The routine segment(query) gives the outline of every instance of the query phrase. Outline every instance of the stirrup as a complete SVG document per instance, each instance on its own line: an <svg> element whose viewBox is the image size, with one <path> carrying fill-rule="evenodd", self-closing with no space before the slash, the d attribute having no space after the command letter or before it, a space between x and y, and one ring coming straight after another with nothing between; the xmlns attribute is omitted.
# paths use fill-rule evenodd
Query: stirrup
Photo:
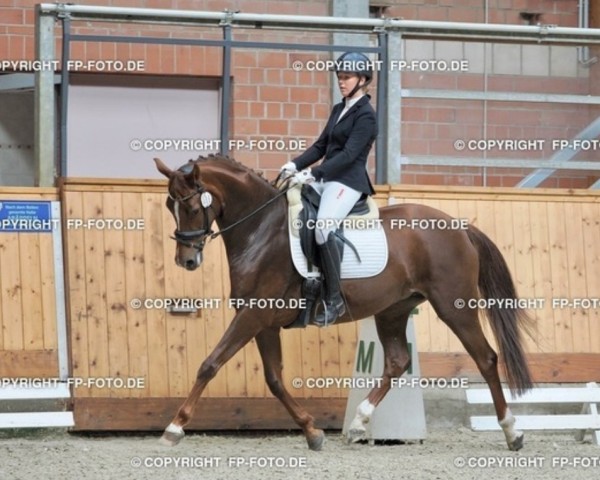
<svg viewBox="0 0 600 480"><path fill-rule="evenodd" d="M332 301L328 309L328 303L324 300L322 301L323 311L317 314L313 322L316 325L320 327L326 327L334 324L338 318L342 316L345 312L345 304L342 298L340 305L338 306L334 306ZM332 311L329 315L330 310L335 310L335 315Z"/></svg>

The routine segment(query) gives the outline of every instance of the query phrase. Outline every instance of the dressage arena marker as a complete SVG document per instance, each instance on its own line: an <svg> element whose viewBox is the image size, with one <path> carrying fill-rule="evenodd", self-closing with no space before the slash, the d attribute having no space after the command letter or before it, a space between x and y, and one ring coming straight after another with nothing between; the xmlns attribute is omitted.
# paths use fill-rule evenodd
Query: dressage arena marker
<svg viewBox="0 0 600 480"><path fill-rule="evenodd" d="M422 440L427 437L423 397L421 387L401 387L393 386L374 411L368 424L365 439L371 442L378 440ZM377 335L374 317L370 317L360 321L359 338L357 345L353 374L353 378L380 378L384 368L384 352ZM357 407L366 398L371 388L352 388L348 397L342 435L347 435L350 425L356 414ZM401 377L408 380L421 377L412 314L407 323L407 338L412 367Z"/></svg>
<svg viewBox="0 0 600 480"><path fill-rule="evenodd" d="M51 228L49 232L52 236L55 290L58 368L60 380L65 380L69 377L66 313L64 282L64 271L62 235L61 228ZM5 428L74 427L74 418L72 412L58 411L43 411L39 412L0 413L0 429ZM53 385L44 387L34 386L16 386L0 387L0 405L3 401L24 400L42 400L65 399L71 398L70 389L66 383L57 382ZM50 219L38 217L41 210L36 208L29 210L35 212L30 220L42 221L51 220L61 226L61 207L59 201L49 201ZM45 201L33 201L29 202L33 206L46 203Z"/></svg>
<svg viewBox="0 0 600 480"><path fill-rule="evenodd" d="M600 402L600 389L597 383L589 382L586 387L542 388L533 389L520 397L514 399L506 388L504 392L509 404L561 404L582 403L583 407L581 414L563 415L515 415L516 420L515 427L520 430L579 430L575 436L576 440L583 441L586 432L591 429L595 444L600 445L600 417L597 406ZM501 430L495 416L471 416L471 429L478 431ZM468 404L492 404L491 396L488 389L470 389L466 391Z"/></svg>

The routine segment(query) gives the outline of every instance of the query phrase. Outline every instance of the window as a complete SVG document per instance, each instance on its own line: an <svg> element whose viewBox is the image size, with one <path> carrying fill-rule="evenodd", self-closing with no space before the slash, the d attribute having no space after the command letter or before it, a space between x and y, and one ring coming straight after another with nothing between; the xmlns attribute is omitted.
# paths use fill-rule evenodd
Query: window
<svg viewBox="0 0 600 480"><path fill-rule="evenodd" d="M87 74L72 74L69 89L67 175L71 177L154 178L162 178L155 168L152 158L159 157L173 166L180 165L202 153L209 153L216 150L190 150L190 147L168 147L166 140L177 140L196 141L194 146L198 147L198 140L208 142L219 138L219 80L190 77L175 77Z"/></svg>

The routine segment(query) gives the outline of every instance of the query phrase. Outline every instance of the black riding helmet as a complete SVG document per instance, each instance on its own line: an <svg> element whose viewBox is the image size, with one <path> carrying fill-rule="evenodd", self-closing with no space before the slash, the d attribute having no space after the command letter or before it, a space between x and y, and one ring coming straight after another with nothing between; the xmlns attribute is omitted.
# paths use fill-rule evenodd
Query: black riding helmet
<svg viewBox="0 0 600 480"><path fill-rule="evenodd" d="M339 57L335 63L335 73L343 72L348 73L356 73L359 77L362 76L366 78L363 87L371 83L373 76L373 64L366 55L358 52L346 52ZM357 83L355 88L349 93L348 97L352 97L360 87Z"/></svg>

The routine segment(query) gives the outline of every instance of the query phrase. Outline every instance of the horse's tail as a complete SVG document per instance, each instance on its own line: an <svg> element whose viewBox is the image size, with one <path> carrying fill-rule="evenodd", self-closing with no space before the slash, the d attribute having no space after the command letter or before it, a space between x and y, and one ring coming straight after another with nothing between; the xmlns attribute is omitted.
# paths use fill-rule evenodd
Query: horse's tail
<svg viewBox="0 0 600 480"><path fill-rule="evenodd" d="M520 328L527 329L530 319L525 310L521 308L499 308L496 303L492 307L485 309L486 314L500 349L500 353L509 387L512 393L522 394L533 386L531 374L526 361L521 339ZM479 252L479 278L478 283L481 295L487 299L517 299L516 289L506 262L497 246L480 230L470 225L467 233L470 240Z"/></svg>

